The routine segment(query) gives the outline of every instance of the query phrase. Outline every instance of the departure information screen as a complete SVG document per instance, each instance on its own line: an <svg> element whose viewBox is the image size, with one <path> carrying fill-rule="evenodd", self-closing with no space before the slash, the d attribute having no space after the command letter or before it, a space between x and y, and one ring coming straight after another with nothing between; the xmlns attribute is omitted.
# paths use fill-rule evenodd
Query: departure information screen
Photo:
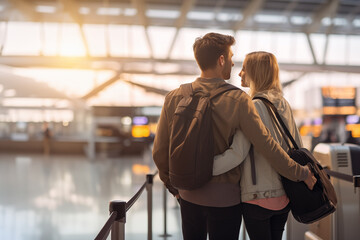
<svg viewBox="0 0 360 240"><path fill-rule="evenodd" d="M322 94L323 110L323 115L349 115L356 114L356 87L321 87Z"/></svg>

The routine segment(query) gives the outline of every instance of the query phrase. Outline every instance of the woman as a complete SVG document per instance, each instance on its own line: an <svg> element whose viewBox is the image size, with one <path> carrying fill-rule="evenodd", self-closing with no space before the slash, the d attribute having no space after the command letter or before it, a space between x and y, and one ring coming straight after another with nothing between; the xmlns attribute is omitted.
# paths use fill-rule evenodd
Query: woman
<svg viewBox="0 0 360 240"><path fill-rule="evenodd" d="M254 149L255 174L252 174L251 163L249 152L250 145L241 132L237 131L234 137L233 144L226 152L221 155L216 156L214 163L214 175L227 171L244 161L242 169L241 186L241 197L243 204L243 215L248 234L252 240L277 240L281 240L287 218L289 211L288 205L289 201L282 186L280 176L271 166L267 160ZM238 74L241 78L241 85L244 87L250 87L250 94L252 98L259 96L270 100L275 106L296 142L298 146L302 146L300 135L295 123L289 103L283 98L282 90L279 78L279 67L276 59L273 54L266 52L253 52L246 55L241 72ZM253 100L257 110L264 124L270 131L273 138L287 151L288 148L278 128L274 125L266 108L261 100ZM251 179L254 175L256 180Z"/></svg>

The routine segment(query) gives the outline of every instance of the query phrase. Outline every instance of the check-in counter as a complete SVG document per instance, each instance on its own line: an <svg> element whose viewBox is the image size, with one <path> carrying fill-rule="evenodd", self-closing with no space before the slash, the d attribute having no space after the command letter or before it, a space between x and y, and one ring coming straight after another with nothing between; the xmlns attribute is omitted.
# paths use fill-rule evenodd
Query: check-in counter
<svg viewBox="0 0 360 240"><path fill-rule="evenodd" d="M351 144L327 144L319 143L314 149L313 153L316 158L326 170L330 177L335 189L338 198L337 209L335 213L314 223L309 226L309 230L305 235L305 239L343 240L348 239L360 239L360 146Z"/></svg>

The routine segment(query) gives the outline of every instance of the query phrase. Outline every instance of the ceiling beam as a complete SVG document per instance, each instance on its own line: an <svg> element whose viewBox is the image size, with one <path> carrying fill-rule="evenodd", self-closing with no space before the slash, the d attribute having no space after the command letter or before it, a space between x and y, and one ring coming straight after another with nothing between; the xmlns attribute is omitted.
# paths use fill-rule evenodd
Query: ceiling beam
<svg viewBox="0 0 360 240"><path fill-rule="evenodd" d="M327 56L328 50L329 39L329 35L333 33L332 32L334 27L334 23L332 20L331 23L328 27L325 34L325 40L323 52L323 60L322 64L325 65L326 63Z"/></svg>
<svg viewBox="0 0 360 240"><path fill-rule="evenodd" d="M198 74L199 71L195 61L187 60L173 60L157 59L139 58L105 57L73 57L51 56L0 56L0 65L5 65L13 67L26 67L24 68L33 67L54 68L77 69L109 70L117 71L121 68L123 73L140 74L171 75L191 75ZM154 65L157 70L156 66L162 66L162 64L176 64L178 69L166 71L164 67L160 67L161 71L148 68L144 68L144 63L147 67L149 65Z"/></svg>
<svg viewBox="0 0 360 240"><path fill-rule="evenodd" d="M162 89L146 85L142 84L127 80L123 79L120 80L122 81L132 85L142 88L146 91L149 92L157 94L164 96L169 93L169 90Z"/></svg>
<svg viewBox="0 0 360 240"><path fill-rule="evenodd" d="M328 0L319 11L313 14L311 23L305 27L305 33L311 33L315 32L319 29L322 24L322 19L324 19L326 17L331 17L336 13L338 5L339 5L339 0Z"/></svg>
<svg viewBox="0 0 360 240"><path fill-rule="evenodd" d="M126 83L142 88L146 91L149 92L154 93L165 96L169 91L164 89L157 88L150 86L138 83L122 78L120 72L117 72L115 75L108 80L92 89L91 91L82 97L80 98L83 100L87 100L95 96L99 93L119 80Z"/></svg>
<svg viewBox="0 0 360 240"><path fill-rule="evenodd" d="M174 26L176 29L176 31L171 42L171 44L169 50L167 54L167 59L169 59L174 48L175 43L178 37L179 32L180 30L184 25L187 19L187 15L190 10L192 9L195 4L196 0L184 0L182 6L181 5L180 15L178 19L176 21Z"/></svg>
<svg viewBox="0 0 360 240"><path fill-rule="evenodd" d="M56 68L90 69L106 70L111 70L118 71L118 69L122 69L121 73L147 74L170 75L170 74L181 75L199 75L199 70L195 60L169 59L158 59L138 58L116 57L77 57L79 58L69 57L43 56L0 56L0 64L15 67L33 67ZM285 71L304 72L328 72L328 71L360 74L360 67L357 65L337 65L323 64L316 65L311 63L307 64L295 63L280 63L280 69ZM142 64L175 64L179 65L179 70L167 72L166 71L158 72L151 70L147 71L146 69L142 70ZM235 67L240 67L243 63L240 61L235 62Z"/></svg>
<svg viewBox="0 0 360 240"><path fill-rule="evenodd" d="M140 22L139 14L134 16L120 15L114 15L98 16L96 9L100 7L104 7L103 1L97 0L89 2L80 1L60 0L53 1L45 0L40 3L53 6L56 1L72 5L76 4L75 8L69 7L76 19L81 20L83 24L116 24L133 26L134 25L167 27L175 27L176 19L172 18L147 17L145 13L145 4L141 5L144 0L131 0L134 2L140 2L140 7L144 8L142 16L144 23ZM332 4L338 3L340 8L349 6L339 0L333 0L329 2L319 11L312 15L314 9L318 9L321 5L320 1L312 2L313 8L305 12L301 12L303 1L294 0L285 2L281 1L284 6L283 10L273 10L262 8L261 12L265 14L283 16L287 13L299 14L313 16L314 21L310 24L290 24L287 22L276 24L264 22L257 22L256 24L256 30L263 31L292 32L302 33L307 32L306 29L314 28L319 33L325 34L326 27L316 28L316 25L320 26L322 17L318 17L330 12ZM188 19L183 23L182 27L193 28L208 28L212 26L219 29L223 29L234 30L236 24L244 30L254 30L255 27L250 24L246 24L245 20L251 18L255 13L256 5L266 1L262 0L247 1L250 5L246 7L241 7L245 1L231 1L229 0L223 4L223 0L219 0L211 6L193 6L192 10L199 11L205 11L212 12L216 8L222 4L221 13L226 14L243 13L243 17L248 16L240 21L233 20L225 21L217 21L193 19ZM30 7L27 12L33 12L36 17L30 20L34 22L70 23L74 22L72 18L64 18L64 14L61 8L53 13L40 13L36 12L35 4ZM29 6L30 0L10 0L4 4L5 8L0 14L0 20L7 21L12 16L9 8L11 1L21 3L25 6ZM360 28L353 26L353 28L345 27L341 25L334 27L333 34L352 35L360 35ZM335 16L349 18L349 25L352 24L351 20L358 16L358 9L360 5L353 2L351 6L353 10L348 13L337 13ZM130 3L120 3L117 1L108 1L108 7L112 7L124 9L133 7ZM180 9L182 5L171 5L165 2L160 9ZM87 14L80 14L78 7L89 6L90 12ZM147 3L146 8L159 8L159 6L152 3ZM22 19L11 19L11 21L21 21ZM232 3L238 5L238 7L231 7ZM317 17L321 19L316 21ZM16 8L14 4L11 5ZM84 45L86 49L85 41Z"/></svg>
<svg viewBox="0 0 360 240"><path fill-rule="evenodd" d="M215 7L214 6L214 11L213 11L216 19L216 15L219 13L220 13L224 6L227 0L219 0L218 2L217 0Z"/></svg>
<svg viewBox="0 0 360 240"><path fill-rule="evenodd" d="M145 0L131 0L131 2L134 7L137 11L137 15L139 22L143 27L144 25L145 34L148 46L150 53L151 58L153 58L154 57L152 44L150 38L148 30L148 28L150 24L148 19L146 15L146 5Z"/></svg>
<svg viewBox="0 0 360 240"><path fill-rule="evenodd" d="M359 16L360 8L360 4L352 10L346 17L347 23L346 27L348 31L348 34L354 31L356 28L353 23L356 18L357 17Z"/></svg>
<svg viewBox="0 0 360 240"><path fill-rule="evenodd" d="M353 24L352 23L357 16L359 16L358 14L360 11L360 5L356 7L348 14L349 15L345 18L347 18L349 24Z"/></svg>
<svg viewBox="0 0 360 240"><path fill-rule="evenodd" d="M326 35L324 47L323 54L323 60L322 64L325 65L326 63L328 51L329 39L329 35Z"/></svg>
<svg viewBox="0 0 360 240"><path fill-rule="evenodd" d="M103 83L98 86L97 86L90 91L90 92L86 94L82 97L81 98L82 100L86 100L97 95L98 93L102 91L106 88L113 84L117 81L119 80L120 76L120 72L116 72L115 75Z"/></svg>
<svg viewBox="0 0 360 240"><path fill-rule="evenodd" d="M63 8L64 11L67 12L74 21L75 22L79 25L80 35L81 33L81 38L85 48L86 54L88 57L90 54L89 48L85 33L84 32L83 25L83 21L81 16L79 13L79 7L74 1L68 0L58 0L61 4Z"/></svg>
<svg viewBox="0 0 360 240"><path fill-rule="evenodd" d="M319 64L318 63L314 49L310 36L311 35L307 33L305 34L308 42L309 48L311 52L313 60L314 65L315 64Z"/></svg>
<svg viewBox="0 0 360 240"><path fill-rule="evenodd" d="M239 21L234 25L232 30L235 32L242 29L244 25L245 25L249 18L253 17L260 8L261 8L264 1L265 0L251 0L253 1L248 1L250 2L244 11L242 11L242 19Z"/></svg>
<svg viewBox="0 0 360 240"><path fill-rule="evenodd" d="M287 15L290 15L294 10L297 6L299 2L297 1L299 0L291 0L286 7L283 13Z"/></svg>
<svg viewBox="0 0 360 240"><path fill-rule="evenodd" d="M39 15L35 10L34 5L30 4L27 2L23 0L9 0L10 5L12 10L17 10L21 12L27 19L27 20L34 21L38 21L39 19Z"/></svg>
<svg viewBox="0 0 360 240"><path fill-rule="evenodd" d="M0 39L0 57L2 54L3 50L6 43L6 39L8 31L8 23L6 20L4 23L4 30L1 24L0 27L0 32L2 36Z"/></svg>
<svg viewBox="0 0 360 240"><path fill-rule="evenodd" d="M290 18L292 13L297 6L298 4L298 0L292 0L286 7L282 14L286 17L286 20L288 24L292 25L291 20Z"/></svg>
<svg viewBox="0 0 360 240"><path fill-rule="evenodd" d="M308 73L302 72L304 73L301 73L296 77L292 79L285 82L282 82L281 84L283 88L289 87L290 85L296 82L307 74Z"/></svg>

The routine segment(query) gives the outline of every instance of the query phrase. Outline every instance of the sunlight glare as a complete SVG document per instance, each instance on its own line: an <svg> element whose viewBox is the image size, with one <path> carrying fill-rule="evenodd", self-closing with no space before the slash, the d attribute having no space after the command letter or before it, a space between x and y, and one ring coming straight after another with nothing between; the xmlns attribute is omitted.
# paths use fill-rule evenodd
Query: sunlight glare
<svg viewBox="0 0 360 240"><path fill-rule="evenodd" d="M51 87L66 94L70 97L80 97L86 94L92 90L96 86L104 82L113 76L113 71L105 70L94 71L94 70L68 69L57 69L35 68L29 69L14 69L14 73L22 76L26 76L34 79L40 82L44 82Z"/></svg>
<svg viewBox="0 0 360 240"><path fill-rule="evenodd" d="M62 24L61 29L62 34L61 35L61 40L60 55L63 56L84 56L86 55L86 51L83 43L82 42L79 25L73 24Z"/></svg>

